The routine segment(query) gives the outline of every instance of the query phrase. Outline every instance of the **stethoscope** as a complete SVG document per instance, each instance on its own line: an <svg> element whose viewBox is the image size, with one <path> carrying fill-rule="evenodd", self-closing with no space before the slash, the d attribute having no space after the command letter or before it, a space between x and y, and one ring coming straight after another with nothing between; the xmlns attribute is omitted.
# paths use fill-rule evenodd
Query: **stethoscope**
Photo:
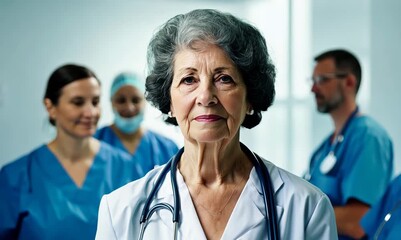
<svg viewBox="0 0 401 240"><path fill-rule="evenodd" d="M177 165L181 158L184 148L181 148L177 154L165 165L156 181L154 186L147 198L141 214L140 221L141 228L138 240L142 240L149 220L155 211L165 209L172 213L172 220L174 227L174 240L176 240L178 236L178 226L180 222L180 216L181 206L176 175L177 169ZM259 156L250 151L246 146L241 143L241 148L248 157L252 161L258 176L263 195L266 217L271 219L266 219L266 224L270 234L270 240L279 240L279 229L274 196L274 192L269 172L268 172L267 168ZM156 194L159 190L166 176L170 170L171 181L174 201L174 207L167 203L158 203L150 206Z"/></svg>
<svg viewBox="0 0 401 240"><path fill-rule="evenodd" d="M401 207L401 201L398 201L395 205L385 216L383 220L376 231L373 238L375 240L379 239L379 237L385 225L390 219L391 218L393 213L399 208Z"/></svg>
<svg viewBox="0 0 401 240"><path fill-rule="evenodd" d="M331 144L329 153L328 154L323 160L320 165L319 169L321 173L326 174L334 167L337 162L336 151L337 151L340 144L344 141L344 137L345 133L351 122L355 117L358 114L359 110L358 105L356 108L351 114L348 118L346 122L341 130L339 135L335 138L333 143ZM309 170L304 176L305 179L309 181L316 168L315 166L313 169L309 168ZM317 151L312 157L313 160L319 151Z"/></svg>

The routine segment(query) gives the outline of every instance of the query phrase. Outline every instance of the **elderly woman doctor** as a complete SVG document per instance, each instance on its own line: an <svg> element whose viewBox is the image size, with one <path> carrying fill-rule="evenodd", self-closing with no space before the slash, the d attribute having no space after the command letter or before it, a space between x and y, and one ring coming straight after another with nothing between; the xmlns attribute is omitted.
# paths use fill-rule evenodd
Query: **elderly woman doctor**
<svg viewBox="0 0 401 240"><path fill-rule="evenodd" d="M176 16L165 23L152 39L148 48L149 74L146 81L147 99L169 117L167 121L178 124L184 136L184 146L166 166L154 169L145 176L103 197L99 211L97 239L276 239L337 239L336 229L333 210L327 197L320 191L305 181L259 158L240 142L240 126L251 128L261 122L261 111L266 111L273 101L275 69L270 59L264 39L257 29L231 15L213 10L195 10L185 14Z"/></svg>

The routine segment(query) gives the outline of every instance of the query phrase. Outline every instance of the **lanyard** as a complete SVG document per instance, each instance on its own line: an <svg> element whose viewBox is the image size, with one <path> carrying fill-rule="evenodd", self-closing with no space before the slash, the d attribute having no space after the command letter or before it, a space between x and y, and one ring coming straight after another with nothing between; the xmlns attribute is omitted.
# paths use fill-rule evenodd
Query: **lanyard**
<svg viewBox="0 0 401 240"><path fill-rule="evenodd" d="M330 153L328 154L332 154L334 155L338 145L338 143L340 143L343 141L345 133L350 124L353 119L357 114L359 111L359 107L357 106L356 108L351 114L348 118L340 132L340 133L335 139L332 145L331 146Z"/></svg>
<svg viewBox="0 0 401 240"><path fill-rule="evenodd" d="M322 173L327 174L334 167L337 162L337 158L335 155L335 153L338 147L339 143L340 143L344 140L344 136L351 122L355 117L359 111L359 107L357 106L356 108L351 114L348 118L340 132L340 133L335 139L332 145L331 145L329 153L321 163L319 168ZM309 169L309 170L304 176L305 179L309 181L311 177L317 166L314 167ZM316 154L319 150L312 156L312 160L315 158ZM320 150L323 146L323 145L319 148Z"/></svg>

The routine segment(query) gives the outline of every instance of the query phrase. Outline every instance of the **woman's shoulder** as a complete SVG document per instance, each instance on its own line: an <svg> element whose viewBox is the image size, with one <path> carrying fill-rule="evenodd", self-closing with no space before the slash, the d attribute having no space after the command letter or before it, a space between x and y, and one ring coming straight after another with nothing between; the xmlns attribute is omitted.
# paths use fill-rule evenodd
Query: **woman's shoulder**
<svg viewBox="0 0 401 240"><path fill-rule="evenodd" d="M106 138L110 138L108 137L113 134L112 130L110 126L104 126L98 129L97 130L94 135L94 137L100 140L102 140Z"/></svg>
<svg viewBox="0 0 401 240"><path fill-rule="evenodd" d="M31 164L34 158L42 157L49 152L48 147L44 144L23 155L3 166L0 171L0 179L1 185L6 184L17 187L22 185L26 175L27 175L29 164Z"/></svg>
<svg viewBox="0 0 401 240"><path fill-rule="evenodd" d="M105 196L107 199L108 204L111 209L124 209L128 208L131 209L135 209L135 205L138 205L144 202L154 185L155 180L162 170L163 166L160 166L148 172L146 175L139 179L131 182L121 187L106 195Z"/></svg>
<svg viewBox="0 0 401 240"><path fill-rule="evenodd" d="M47 145L44 144L40 146L27 153L26 153L14 160L7 164L2 167L2 171L15 171L18 169L20 169L28 164L29 160L30 160L36 157L43 157L44 155L49 153L49 148L48 150Z"/></svg>
<svg viewBox="0 0 401 240"><path fill-rule="evenodd" d="M99 151L97 154L97 161L101 161L104 164L108 166L107 168L112 172L116 174L123 174L128 175L132 179L137 179L142 176L146 173L141 165L138 161L134 161L131 155L126 152L111 145L105 142L100 141L101 146Z"/></svg>
<svg viewBox="0 0 401 240"><path fill-rule="evenodd" d="M291 195L295 195L301 198L314 198L319 200L323 197L327 196L318 188L304 179L286 170L281 168L266 160L264 162L268 169L272 179L273 185L278 195L282 194Z"/></svg>
<svg viewBox="0 0 401 240"><path fill-rule="evenodd" d="M101 140L99 140L100 144L100 149L98 153L99 156L103 158L110 159L110 158L115 159L113 158L117 157L122 160L127 161L131 160L132 158L132 156L128 153L120 149L113 146L109 143ZM115 156L116 157L111 157L111 156Z"/></svg>

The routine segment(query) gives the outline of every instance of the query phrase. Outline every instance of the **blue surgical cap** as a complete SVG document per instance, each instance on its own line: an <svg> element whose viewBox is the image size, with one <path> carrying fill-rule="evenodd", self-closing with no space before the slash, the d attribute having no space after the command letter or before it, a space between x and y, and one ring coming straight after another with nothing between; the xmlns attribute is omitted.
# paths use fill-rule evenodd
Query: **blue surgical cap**
<svg viewBox="0 0 401 240"><path fill-rule="evenodd" d="M132 73L121 73L115 78L112 84L110 92L110 97L113 97L116 92L122 87L126 85L130 85L136 88L143 93L144 93L145 89L144 83L142 82L138 76Z"/></svg>

